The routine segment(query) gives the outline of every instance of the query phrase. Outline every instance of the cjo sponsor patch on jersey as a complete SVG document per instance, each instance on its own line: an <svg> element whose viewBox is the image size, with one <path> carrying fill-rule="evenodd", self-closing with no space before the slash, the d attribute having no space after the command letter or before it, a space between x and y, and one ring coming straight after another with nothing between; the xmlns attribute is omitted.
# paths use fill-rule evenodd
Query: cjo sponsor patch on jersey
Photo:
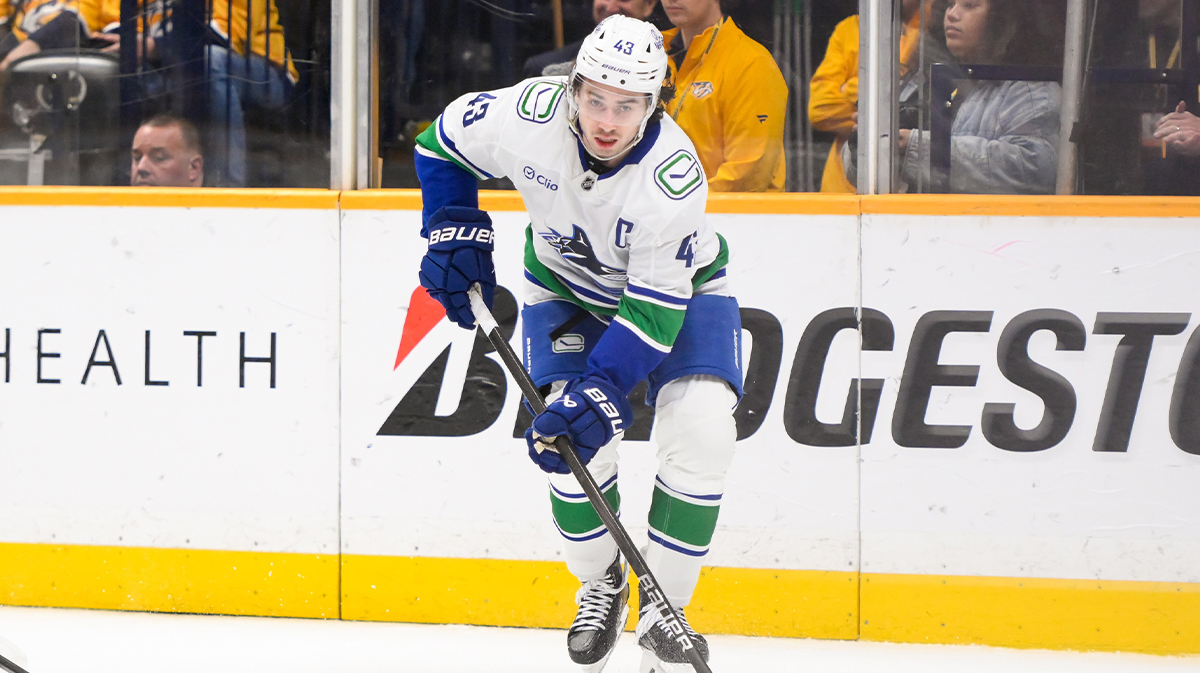
<svg viewBox="0 0 1200 673"><path fill-rule="evenodd" d="M543 124L548 122L554 117L554 113L565 89L562 83L547 81L534 81L527 86L518 99L517 108L518 116L523 119L534 123Z"/></svg>
<svg viewBox="0 0 1200 673"><path fill-rule="evenodd" d="M666 196L674 200L681 200L696 190L703 182L703 170L697 159L687 150L679 149L655 169L654 178L655 182Z"/></svg>

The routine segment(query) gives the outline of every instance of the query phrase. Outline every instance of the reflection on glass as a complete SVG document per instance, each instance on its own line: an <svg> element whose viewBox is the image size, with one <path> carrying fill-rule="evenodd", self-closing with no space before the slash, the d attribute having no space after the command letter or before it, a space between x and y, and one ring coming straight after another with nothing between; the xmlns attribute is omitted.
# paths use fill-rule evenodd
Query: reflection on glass
<svg viewBox="0 0 1200 673"><path fill-rule="evenodd" d="M1065 0L926 0L920 45L903 59L897 92L899 192L946 191L960 193L1019 194L1054 193L1056 180L1062 90L1054 76L1031 78L1030 66L1061 67L1065 17ZM933 84L935 74L949 85L941 89ZM853 157L843 150L843 159L853 166Z"/></svg>
<svg viewBox="0 0 1200 673"><path fill-rule="evenodd" d="M1187 85L1195 80L1195 52L1185 53L1183 13L1181 0L1099 0L1095 21L1090 31L1092 75L1087 87L1080 145L1082 186L1087 194L1200 194L1200 182L1192 178L1199 167L1195 156L1200 155L1200 128L1196 128L1196 91ZM1197 27L1189 27L1193 36Z"/></svg>
<svg viewBox="0 0 1200 673"><path fill-rule="evenodd" d="M828 193L856 193L855 182L848 178L842 156L843 150L850 154L856 154L858 93L859 16L855 14L839 23L831 36L825 57L811 80L808 113L813 128L833 134L836 140L829 153L820 182L820 191ZM902 78L908 73L922 27L922 0L902 0L900 10L903 27L899 44L901 71ZM902 128L918 128L919 112L915 102L911 101L906 105L902 103L900 110ZM926 5L926 20L929 9Z"/></svg>
<svg viewBox="0 0 1200 673"><path fill-rule="evenodd" d="M88 31L80 15L79 4L76 0L0 0L0 106L0 181L13 184L39 184L78 180L80 173L91 173L94 166L74 150L81 146L80 116L67 112L87 105L87 81L81 71L87 70L89 77L103 81L115 75L115 62L102 59L75 66L73 55L87 39ZM108 106L92 104L87 108L94 116L88 121L100 121L81 130L100 127ZM93 93L93 101L102 102L108 92L101 83Z"/></svg>
<svg viewBox="0 0 1200 673"><path fill-rule="evenodd" d="M690 43L679 47L685 84L680 90L677 121L692 133L695 144L725 152L734 139L753 136L761 127L771 130L771 141L739 143L746 152L765 156L760 170L758 156L739 156L722 175L719 159L712 162L709 178L732 189L763 189L816 190L821 178L810 166L826 160L834 135L812 130L807 120L808 84L813 64L821 57L835 25L856 11L857 0L830 0L796 3L767 0L740 0L722 5L715 0L672 0L669 13L658 0L596 0L562 4L563 48L554 44L554 17L550 0L450 0L433 4L420 0L397 0L380 4L380 143L384 187L417 187L413 161L413 141L448 103L463 94L510 86L551 66L550 74L566 74L583 37L606 15L620 13L651 21L670 37L675 21L683 23L689 14L713 7L717 17L697 30L696 35L739 40L745 54L752 39L757 68L774 70L773 79L755 76L729 77L723 87L718 78L698 74L700 59L709 70L721 60L704 49L696 49L696 63L687 64ZM732 97L744 107L733 120L715 116L689 130L686 118L707 104ZM769 98L769 108L751 110L755 95ZM483 188L512 188L507 180L485 182ZM748 168L736 176L738 165Z"/></svg>
<svg viewBox="0 0 1200 673"><path fill-rule="evenodd" d="M927 11L917 52L902 58L896 101L899 131L898 192L947 191L965 193L1054 193L1058 174L1058 144L1064 131L1073 140L1076 153L1074 194L1200 194L1200 181L1191 178L1200 168L1200 120L1192 113L1198 109L1196 86L1199 63L1193 43L1197 30L1186 23L1181 0L1088 0L1082 3L1084 72L1078 123L1061 129L1061 81L1066 20L1066 0L923 0ZM844 148L845 174L854 178L853 154Z"/></svg>
<svg viewBox="0 0 1200 673"><path fill-rule="evenodd" d="M193 167L199 156L204 186L328 186L329 0L217 0L207 3L155 0L0 0L10 33L0 40L0 68L8 74L0 90L0 180L4 184L134 184L197 185L187 172L158 170L176 160Z"/></svg>

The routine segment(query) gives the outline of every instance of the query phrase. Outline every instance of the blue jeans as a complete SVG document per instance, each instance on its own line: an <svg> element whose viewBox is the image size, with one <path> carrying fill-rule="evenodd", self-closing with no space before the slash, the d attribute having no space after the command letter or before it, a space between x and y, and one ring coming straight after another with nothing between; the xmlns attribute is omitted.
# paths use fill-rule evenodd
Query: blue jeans
<svg viewBox="0 0 1200 673"><path fill-rule="evenodd" d="M257 55L251 55L249 59L224 47L213 45L208 47L209 59L209 105L212 132L207 144L214 161L206 160L206 168L212 167L219 171L221 182L228 186L243 187L246 182L246 143L244 107L252 106L276 111L283 108L294 86L284 69Z"/></svg>

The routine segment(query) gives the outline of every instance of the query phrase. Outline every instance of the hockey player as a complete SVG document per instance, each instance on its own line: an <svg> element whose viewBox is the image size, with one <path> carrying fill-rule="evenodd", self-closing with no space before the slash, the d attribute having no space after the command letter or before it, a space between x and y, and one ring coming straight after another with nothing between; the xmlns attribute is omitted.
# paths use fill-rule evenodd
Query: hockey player
<svg viewBox="0 0 1200 673"><path fill-rule="evenodd" d="M629 592L626 569L615 543L552 443L555 436L567 435L610 502L619 511L616 446L634 417L627 395L641 380L648 380L647 402L656 409L659 466L650 511L646 560L682 623L713 534L736 435L732 412L741 393L739 312L726 280L727 245L705 220L707 183L691 141L662 110L662 89L667 67L661 33L650 24L620 15L605 19L582 44L570 77L533 78L506 89L468 94L453 102L417 140L417 169L423 196L423 234L430 243L420 271L420 283L445 307L449 318L464 328L474 328L467 289L478 282L489 305L494 291L493 232L489 215L478 209L477 180L508 175L521 193L531 221L526 231L522 350L533 379L553 400L525 434L531 459L549 474L551 514L564 540L567 568L583 582L576 596L579 611L568 633L568 655L590 673L602 669L626 621ZM642 671L691 670L678 643L667 636L652 605L641 595L636 635L643 652ZM688 626L689 635L707 661L708 644Z"/></svg>

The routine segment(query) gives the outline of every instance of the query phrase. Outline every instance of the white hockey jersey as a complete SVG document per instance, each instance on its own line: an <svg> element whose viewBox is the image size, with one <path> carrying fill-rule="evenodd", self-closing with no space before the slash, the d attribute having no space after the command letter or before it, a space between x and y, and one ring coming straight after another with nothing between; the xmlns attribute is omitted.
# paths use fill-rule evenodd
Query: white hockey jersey
<svg viewBox="0 0 1200 673"><path fill-rule="evenodd" d="M526 278L595 313L613 317L658 351L670 351L692 293L727 294L724 267L729 258L726 243L710 226L704 214L708 185L691 140L669 117L648 125L644 137L618 166L600 175L589 169L584 148L567 124L567 77L545 77L527 80L507 89L464 95L449 105L438 119L417 140L417 151L427 157L452 162L479 179L508 176L522 196L530 217L525 256Z"/></svg>

